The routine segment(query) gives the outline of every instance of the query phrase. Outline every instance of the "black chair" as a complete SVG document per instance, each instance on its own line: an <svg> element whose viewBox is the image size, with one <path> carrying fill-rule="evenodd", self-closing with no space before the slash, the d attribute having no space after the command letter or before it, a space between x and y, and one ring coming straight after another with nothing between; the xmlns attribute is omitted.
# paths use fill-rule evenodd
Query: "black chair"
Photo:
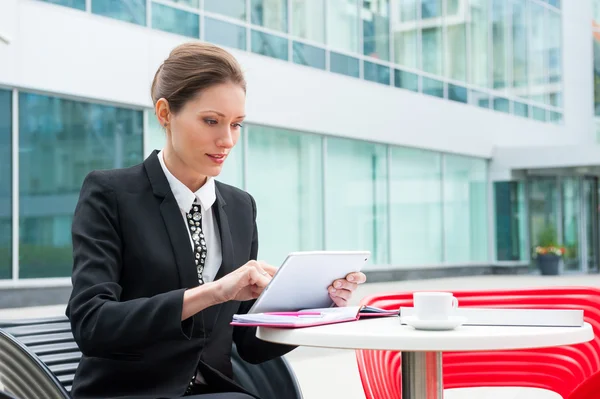
<svg viewBox="0 0 600 399"><path fill-rule="evenodd" d="M2 384L6 395L11 394L20 399L70 399L70 392L75 372L82 354L74 340L68 319L64 317L0 321L0 399L2 399ZM241 359L234 345L232 352L232 360L235 380L246 389L263 399L302 399L302 394L297 381L287 361L283 357L256 365L248 363Z"/></svg>

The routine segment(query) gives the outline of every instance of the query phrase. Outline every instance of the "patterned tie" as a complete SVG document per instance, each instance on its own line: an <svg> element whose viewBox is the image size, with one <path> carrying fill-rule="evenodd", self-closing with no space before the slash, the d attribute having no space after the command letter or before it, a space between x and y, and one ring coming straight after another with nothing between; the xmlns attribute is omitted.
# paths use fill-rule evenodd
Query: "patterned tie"
<svg viewBox="0 0 600 399"><path fill-rule="evenodd" d="M203 273L206 260L207 252L205 237L202 230L202 217L199 203L194 203L190 211L186 215L188 222L188 227L190 230L193 242L194 248L195 263L197 268L197 274L200 285L204 284Z"/></svg>

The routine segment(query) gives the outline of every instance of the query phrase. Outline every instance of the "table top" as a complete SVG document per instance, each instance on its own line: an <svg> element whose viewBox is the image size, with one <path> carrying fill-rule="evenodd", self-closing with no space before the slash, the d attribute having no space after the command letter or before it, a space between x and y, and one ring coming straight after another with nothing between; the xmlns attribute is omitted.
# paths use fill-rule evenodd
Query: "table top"
<svg viewBox="0 0 600 399"><path fill-rule="evenodd" d="M292 345L347 349L365 349L415 351L465 351L539 348L575 344L589 341L594 338L594 332L587 322L581 327L531 327L509 326L460 326L454 330L442 331L432 331L416 330L409 326L400 324L400 317L383 317L321 326L290 329L259 327L257 331L257 337L265 341Z"/></svg>

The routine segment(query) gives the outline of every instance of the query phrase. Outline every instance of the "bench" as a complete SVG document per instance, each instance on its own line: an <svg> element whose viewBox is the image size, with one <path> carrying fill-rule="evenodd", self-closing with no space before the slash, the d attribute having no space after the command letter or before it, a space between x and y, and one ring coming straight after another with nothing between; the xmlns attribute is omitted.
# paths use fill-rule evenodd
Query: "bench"
<svg viewBox="0 0 600 399"><path fill-rule="evenodd" d="M73 337L68 319L64 316L60 317L0 321L0 398L33 399L70 399L70 392L75 372L82 355ZM300 388L292 370L285 358L281 357L257 365L248 363L240 358L234 344L232 352L232 361L235 380L247 390L263 399L302 399Z"/></svg>

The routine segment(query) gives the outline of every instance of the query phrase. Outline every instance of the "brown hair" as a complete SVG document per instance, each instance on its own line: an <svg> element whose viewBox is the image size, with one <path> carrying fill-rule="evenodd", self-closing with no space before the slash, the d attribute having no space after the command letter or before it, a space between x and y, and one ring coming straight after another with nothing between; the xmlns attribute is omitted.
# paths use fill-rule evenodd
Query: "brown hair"
<svg viewBox="0 0 600 399"><path fill-rule="evenodd" d="M202 42L191 42L180 45L171 51L170 55L157 70L151 88L151 94L154 105L160 98L164 98L168 101L171 112L176 113L184 106L186 102L192 99L202 91L217 84L232 83L240 85L246 91L246 83L239 63L229 52L217 46Z"/></svg>

